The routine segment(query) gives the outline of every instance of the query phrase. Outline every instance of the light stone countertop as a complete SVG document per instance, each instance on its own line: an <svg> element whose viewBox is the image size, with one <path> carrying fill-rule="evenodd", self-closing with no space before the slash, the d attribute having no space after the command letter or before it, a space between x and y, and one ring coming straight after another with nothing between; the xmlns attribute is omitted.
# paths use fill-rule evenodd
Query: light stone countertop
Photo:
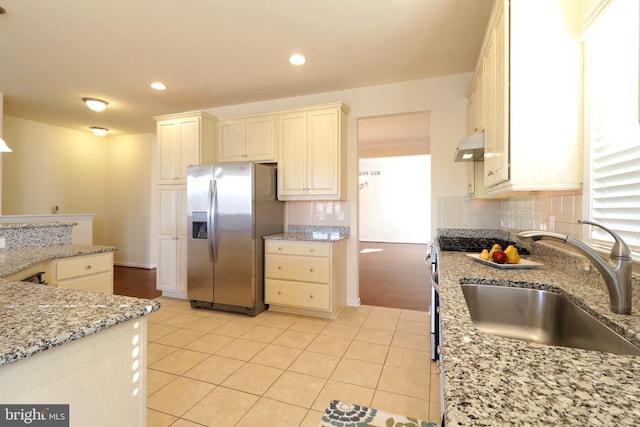
<svg viewBox="0 0 640 427"><path fill-rule="evenodd" d="M335 232L331 232L319 231L317 232L288 232L272 235L264 236L264 240L280 240L301 241L324 242L333 242L348 238L350 236Z"/></svg>
<svg viewBox="0 0 640 427"><path fill-rule="evenodd" d="M19 249L4 250L0 250L0 278L6 277L40 263L53 259L70 257L116 251L117 248L109 246L97 246L89 245L69 244L67 245L62 245L39 247L31 247Z"/></svg>
<svg viewBox="0 0 640 427"><path fill-rule="evenodd" d="M114 295L109 295L86 291L59 288L51 286L0 279L0 367L49 349L100 331L115 325L141 317L159 309L161 304L157 301ZM75 245L56 246L7 250L0 250L0 277L4 277L51 259L114 251L114 247Z"/></svg>
<svg viewBox="0 0 640 427"><path fill-rule="evenodd" d="M540 268L503 270L480 264L461 252L443 252L438 253L439 285L441 314L445 421L447 425L499 426L508 425L597 425L640 426L640 357L628 356L531 343L482 333L472 323L460 284L474 282L507 286L518 286L552 290L562 293L578 304L594 310L595 314L636 345L640 347L640 292L635 284L632 315L617 315L609 311L609 297L604 283L594 285L563 269L546 264Z"/></svg>

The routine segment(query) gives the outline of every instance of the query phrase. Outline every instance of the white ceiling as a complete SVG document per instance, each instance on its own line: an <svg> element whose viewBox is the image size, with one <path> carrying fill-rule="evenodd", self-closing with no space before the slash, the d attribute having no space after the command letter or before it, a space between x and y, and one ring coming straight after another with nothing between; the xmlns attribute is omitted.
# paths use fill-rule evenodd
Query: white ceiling
<svg viewBox="0 0 640 427"><path fill-rule="evenodd" d="M454 74L473 71L493 0L182 0L0 0L6 13L0 16L0 92L4 94L4 111L6 115L87 131L90 125L111 128L111 135L155 132L152 116L236 104ZM89 111L80 100L87 96L109 100L110 106L102 114ZM288 57L296 51L307 56L307 64L296 68L288 63ZM162 80L169 88L163 92L152 91L148 85L155 80Z"/></svg>

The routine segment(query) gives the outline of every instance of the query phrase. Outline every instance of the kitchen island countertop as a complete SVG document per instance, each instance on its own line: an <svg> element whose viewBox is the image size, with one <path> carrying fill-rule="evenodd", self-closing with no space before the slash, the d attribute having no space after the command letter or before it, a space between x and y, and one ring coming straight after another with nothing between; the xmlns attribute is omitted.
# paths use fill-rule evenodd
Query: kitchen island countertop
<svg viewBox="0 0 640 427"><path fill-rule="evenodd" d="M4 250L0 250L0 279L29 268L40 263L53 259L72 257L100 253L117 251L117 248L110 246L82 245L77 244L70 244L66 245L58 245L39 247L29 247L20 249Z"/></svg>
<svg viewBox="0 0 640 427"><path fill-rule="evenodd" d="M635 288L632 315L620 315L609 312L609 297L605 287L586 284L560 269L545 265L540 268L503 270L477 263L463 253L442 251L438 255L439 282L443 361L444 405L446 425L498 426L509 425L640 425L640 357L629 356L538 344L481 333L472 323L460 284L476 282L495 285L528 287L555 291L565 295L578 304L590 308L599 317L636 345L640 347L640 294Z"/></svg>
<svg viewBox="0 0 640 427"><path fill-rule="evenodd" d="M44 285L0 279L0 367L7 364L119 324L145 315L160 308L160 302L116 295L109 295L86 291L60 288ZM10 250L0 250L0 277L5 277L51 259L63 258L114 251L115 247L70 244L57 246L35 247Z"/></svg>

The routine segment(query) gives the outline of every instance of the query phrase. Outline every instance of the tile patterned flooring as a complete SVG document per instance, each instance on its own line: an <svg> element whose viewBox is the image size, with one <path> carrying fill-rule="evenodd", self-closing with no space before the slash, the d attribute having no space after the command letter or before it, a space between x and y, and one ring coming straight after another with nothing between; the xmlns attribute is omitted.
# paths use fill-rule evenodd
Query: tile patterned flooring
<svg viewBox="0 0 640 427"><path fill-rule="evenodd" d="M385 411L437 422L439 415L439 382L435 364L429 357L429 318L426 312L369 306L348 307L334 321L266 311L255 317L192 309L186 301L161 297L162 308L148 317L147 422L148 427L224 426L317 427L326 405L334 399L376 408Z"/></svg>

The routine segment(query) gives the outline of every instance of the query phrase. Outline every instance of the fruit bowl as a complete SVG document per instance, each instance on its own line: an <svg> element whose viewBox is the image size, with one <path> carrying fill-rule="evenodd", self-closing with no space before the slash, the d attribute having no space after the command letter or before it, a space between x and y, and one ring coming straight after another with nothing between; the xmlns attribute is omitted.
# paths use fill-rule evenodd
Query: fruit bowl
<svg viewBox="0 0 640 427"><path fill-rule="evenodd" d="M480 258L480 255L475 253L467 253L465 255L480 263L501 269L527 269L539 267L544 264L538 262L532 261L522 258L520 258L520 262L516 264L499 264L491 260L487 260Z"/></svg>

